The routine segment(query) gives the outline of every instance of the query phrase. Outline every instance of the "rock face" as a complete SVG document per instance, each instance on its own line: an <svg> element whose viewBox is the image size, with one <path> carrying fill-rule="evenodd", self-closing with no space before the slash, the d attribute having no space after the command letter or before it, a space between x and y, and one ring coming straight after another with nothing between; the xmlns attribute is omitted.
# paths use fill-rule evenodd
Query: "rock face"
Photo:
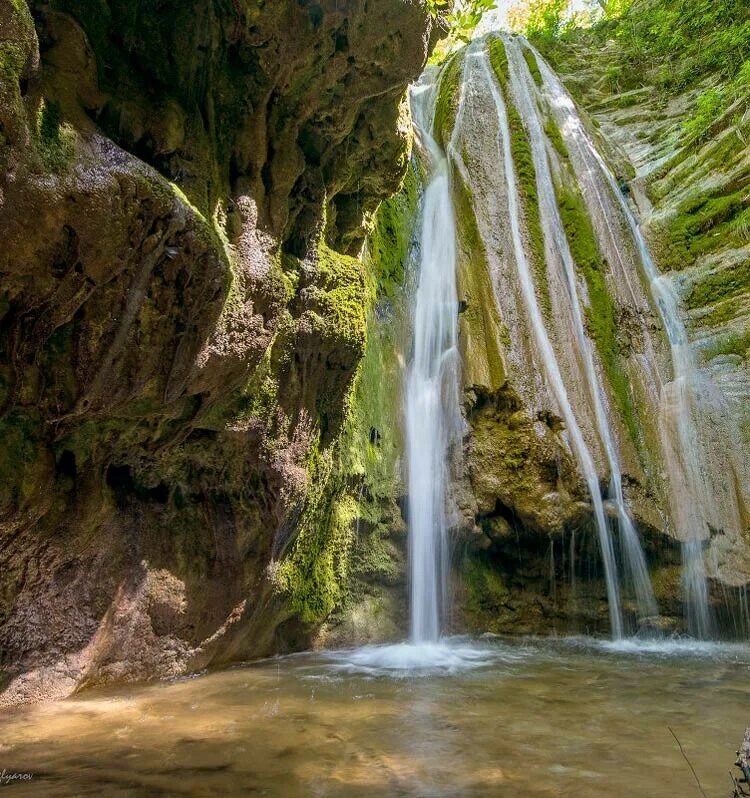
<svg viewBox="0 0 750 798"><path fill-rule="evenodd" d="M307 644L340 596L354 518L336 492L342 485L343 432L352 440L351 401L354 375L367 346L367 319L376 292L357 255L371 211L397 188L407 166L409 140L402 101L406 85L422 69L435 35L422 5L404 0L249 2L148 2L56 0L29 8L23 0L11 0L0 8L0 410L0 569L0 630L6 703L65 694L82 684L173 675L221 661L258 656Z"/></svg>
<svg viewBox="0 0 750 798"><path fill-rule="evenodd" d="M636 64L619 36L603 41L584 33L549 54L579 103L587 110L594 126L617 154L622 177L628 179L647 239L662 274L678 298L680 313L686 332L688 350L695 365L697 432L692 443L700 457L702 490L691 498L707 519L708 530L702 545L714 606L725 633L748 636L746 613L731 606L744 601L750 574L750 475L749 446L750 379L748 298L750 294L748 232L747 228L750 163L746 143L749 130L744 97L727 75L687 69L675 83L679 88L664 89L672 77L658 61ZM702 96L717 91L727 98L727 108L697 130ZM738 24L748 13L743 6L741 14L717 23L714 34L720 36L725 25Z"/></svg>
<svg viewBox="0 0 750 798"><path fill-rule="evenodd" d="M712 219L706 230L742 209L732 198L743 184L747 151L718 147L729 162L693 169L695 163L718 146L706 144L702 156L681 152L672 162L663 160L668 143L660 138L680 114L679 101L661 111L671 120L652 130L655 109L635 96L623 102L594 91L591 69L607 70L607 54L591 51L569 55L570 82L597 96L591 118L553 90L533 52L514 39L489 35L456 54L444 67L435 118L436 130L451 159L463 312L459 318L468 431L455 496L460 513L454 628L496 632L607 631L609 623L601 553L576 427L594 465L596 490L609 497L603 509L616 518L611 479L617 471L622 493L639 531L664 627L682 629L686 619L682 544L696 536L695 564L708 577L708 605L723 635L747 632L742 607L750 575L749 519L750 463L747 454L747 375L740 300L745 294L742 267L744 249L712 232L701 235L700 221L674 219L675 209ZM656 261L666 273L676 268L668 253L695 246L708 253L692 269L670 274L690 341L679 352L671 351L664 322L621 203L621 194L632 183ZM617 172L610 184L575 130L578 125ZM621 582L625 621L639 613L625 564ZM675 362L689 353L699 365L688 381L677 374ZM526 300L521 260L528 264L538 321ZM626 561L622 534L613 534L619 561ZM608 427L618 469L605 441ZM570 254L572 274L563 269L566 249ZM556 371L564 388L554 389Z"/></svg>

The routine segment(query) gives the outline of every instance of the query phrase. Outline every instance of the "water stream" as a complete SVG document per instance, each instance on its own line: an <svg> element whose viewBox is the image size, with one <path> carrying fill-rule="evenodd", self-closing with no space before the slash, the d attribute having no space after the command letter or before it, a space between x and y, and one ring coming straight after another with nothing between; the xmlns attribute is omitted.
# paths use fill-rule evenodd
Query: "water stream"
<svg viewBox="0 0 750 798"><path fill-rule="evenodd" d="M674 380L662 388L659 398L660 426L669 475L672 513L683 550L683 581L688 629L696 637L707 638L714 634L714 624L708 601L703 545L709 534L708 524L711 520L720 528L718 520L723 515L716 505L722 492L711 489L714 481L707 472L707 460L697 425L700 414L701 396L705 394L690 343L680 315L679 304L670 280L659 273L628 200L623 195L612 172L589 136L573 102L560 80L534 49L530 48L537 59L544 82L544 90L550 98L564 139L588 174L589 190L584 194L592 214L600 213L603 206L600 191L607 189L614 198L632 236L655 304L660 314L669 341ZM608 224L609 232L615 237L616 220ZM615 248L624 248L624 241L615 241Z"/></svg>
<svg viewBox="0 0 750 798"><path fill-rule="evenodd" d="M447 552L448 516L446 504L449 499L449 454L452 443L460 439L461 421L458 393L459 356L457 345L456 234L447 158L431 134L438 85L433 72L427 72L422 81L411 92L411 102L414 124L420 145L423 167L428 176L422 202L418 281L413 312L413 354L407 377L405 396L405 425L409 491L408 502L409 538L410 634L411 643L434 643L439 639L446 596L448 559Z"/></svg>
<svg viewBox="0 0 750 798"><path fill-rule="evenodd" d="M505 96L490 63L486 38L473 42L464 54L456 118L444 153L432 132L440 77L430 69L411 93L412 112L426 186L423 194L418 256L418 279L413 312L413 354L407 376L405 395L405 424L408 470L410 630L411 643L434 643L440 638L447 591L450 459L451 447L460 440L459 359L457 343L456 226L452 197L451 169L457 169L464 184L472 187L474 177L461 148L462 137L473 133L463 128L466 91L484 93L494 106L498 125L498 147L504 183L495 189L506 196L511 244L522 304L540 359L541 370L565 423L565 435L575 456L589 494L604 567L612 637L619 639L625 634L621 595L623 584L633 588L639 623L658 614L644 553L623 495L622 470L595 349L586 330L580 282L558 206L537 88L523 56L521 40L508 36L502 37L508 59L510 96ZM522 211L506 102L512 102L528 135L535 169L539 214L544 241L545 264L550 282L563 286L566 300L554 318L545 318L525 241L525 220ZM568 358L583 381L593 423L609 470L608 512L601 489L597 465L580 418L582 407L574 405L553 339L568 346ZM695 566L702 558L693 556L685 573L696 577L688 582L691 607L699 604L701 578ZM576 114L559 82L549 89L558 114ZM574 142L581 153L586 143L598 168L607 168L588 137ZM621 565L618 560L610 515L616 517ZM562 126L568 138L575 126L567 118ZM641 235L632 214L628 217L636 236ZM641 236L639 241L648 256Z"/></svg>
<svg viewBox="0 0 750 798"><path fill-rule="evenodd" d="M569 399L554 350L540 308L524 243L519 205L520 201L511 144L511 137L505 101L493 74L486 49L482 54L482 65L487 85L495 104L500 130L499 144L503 159L510 216L509 222L511 229L515 264L518 272L525 308L530 320L537 346L542 356L544 370L549 384L556 398L566 424L568 434L589 491L604 564L609 606L612 637L619 638L623 636L623 627L616 559L611 535L604 508L595 464L586 443Z"/></svg>
<svg viewBox="0 0 750 798"><path fill-rule="evenodd" d="M659 614L640 540L625 503L622 485L622 473L615 439L605 405L604 391L599 374L594 362L594 348L585 331L576 266L568 242L557 203L554 185L547 154L546 138L538 105L534 98L535 82L523 57L520 40L504 37L515 104L523 119L530 142L535 165L540 214L546 245L547 264L561 264L564 271L564 283L567 288L577 350L593 407L597 430L602 441L610 472L609 498L613 503L617 518L624 566L634 590L640 620Z"/></svg>

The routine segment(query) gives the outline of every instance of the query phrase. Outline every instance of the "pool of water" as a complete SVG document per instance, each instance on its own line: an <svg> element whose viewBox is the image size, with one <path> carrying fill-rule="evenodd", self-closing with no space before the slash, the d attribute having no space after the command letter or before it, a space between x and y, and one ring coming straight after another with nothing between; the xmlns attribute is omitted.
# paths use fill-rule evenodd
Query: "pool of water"
<svg viewBox="0 0 750 798"><path fill-rule="evenodd" d="M685 641L608 643L581 639L468 640L456 637L443 645L416 647L402 645L294 655L173 682L111 690L93 690L61 702L15 709L0 715L0 771L34 774L31 780L12 783L13 795L76 796L368 796L524 796L569 796L577 798L654 798L701 794L670 730L678 737L708 796L722 798L731 794L730 770L746 725L750 724L750 647L700 644Z"/></svg>

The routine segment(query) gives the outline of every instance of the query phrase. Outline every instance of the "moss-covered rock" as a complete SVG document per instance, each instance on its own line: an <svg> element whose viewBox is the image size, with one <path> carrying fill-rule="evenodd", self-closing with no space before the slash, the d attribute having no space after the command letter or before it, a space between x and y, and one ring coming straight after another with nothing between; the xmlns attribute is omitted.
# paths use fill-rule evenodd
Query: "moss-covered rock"
<svg viewBox="0 0 750 798"><path fill-rule="evenodd" d="M428 56L436 31L423 5L395 0L348 3L167 3L60 0L32 5L15 0L0 9L0 230L0 428L7 445L0 462L0 526L15 542L1 555L0 632L9 702L67 693L78 684L172 675L219 662L308 645L321 622L347 599L352 552L364 564L356 537L356 518L377 515L378 497L357 500L362 478L352 463L374 427L379 430L367 456L392 474L395 443L385 435L386 422L355 380L363 356L368 395L389 343L377 351L375 284L357 257L376 206L398 188L409 161L409 128L402 97ZM404 272L397 256L378 273L383 296L394 294ZM384 210L377 225L383 240L394 227Z"/></svg>
<svg viewBox="0 0 750 798"><path fill-rule="evenodd" d="M506 102L506 109L510 131L511 149L523 213L524 225L528 238L531 256L531 262L540 303L544 314L549 318L551 310L545 258L544 239L539 211L536 176L536 171L529 141L520 115L512 102ZM507 97L510 97L509 82L509 68L503 40L498 37L492 37L488 44L490 61L496 76Z"/></svg>
<svg viewBox="0 0 750 798"><path fill-rule="evenodd" d="M453 185L453 194L458 240L458 270L457 283L462 309L459 319L459 337L462 359L462 378L465 386L491 392L499 391L506 383L506 370L503 357L503 341L507 341L507 333L498 312L483 246L478 230L470 193L460 174L455 173Z"/></svg>

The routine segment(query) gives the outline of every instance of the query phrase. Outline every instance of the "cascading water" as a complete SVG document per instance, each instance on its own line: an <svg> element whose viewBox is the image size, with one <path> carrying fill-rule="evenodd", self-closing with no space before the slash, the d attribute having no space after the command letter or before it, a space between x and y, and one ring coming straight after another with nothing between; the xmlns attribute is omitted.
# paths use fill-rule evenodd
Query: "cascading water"
<svg viewBox="0 0 750 798"><path fill-rule="evenodd" d="M663 447L668 460L672 499L672 510L683 547L683 584L688 628L691 633L702 638L711 637L714 625L709 606L702 542L708 535L707 520L722 516L714 507L717 500L710 490L711 481L705 474L696 417L701 393L700 379L686 331L679 312L678 301L670 282L658 272L637 221L613 174L588 135L572 100L559 79L535 49L531 48L540 68L545 92L549 97L564 139L590 179L587 201L599 204L599 212L605 208L595 176L600 175L620 209L630 231L655 303L661 316L670 344L674 381L662 389L659 399ZM615 235L613 226L609 225L610 234Z"/></svg>
<svg viewBox="0 0 750 798"><path fill-rule="evenodd" d="M473 109L489 103L496 118L501 177L489 184L505 198L483 195L493 208L508 203L500 224L508 229L496 239L486 231L479 233L485 244L509 255L518 288L518 304L533 343L533 358L564 423L564 437L577 462L589 495L603 562L612 637L621 638L625 632L621 592L631 587L640 621L659 615L641 542L625 501L618 439L613 429L601 364L587 329L584 310L588 300L562 219L556 192L560 162L555 162L542 107L550 108L570 154L569 166L589 212L597 240L637 313L648 313L648 301L624 252L636 250L670 339L675 378L659 395L663 440L672 483L673 514L683 545L688 624L692 633L705 638L712 632L702 542L707 535L705 501L692 501L689 493L706 494L694 406L698 403L697 371L672 287L656 270L634 215L605 162L586 131L568 94L540 56L522 39L503 36L508 75L502 81L490 61L486 40L476 40L464 53L453 127L443 149L433 128L440 81L448 74L429 71L411 93L412 112L424 180L417 258L419 268L413 308L413 355L407 373L405 393L405 430L408 478L410 642L422 644L440 641L445 612L448 559L447 535L451 520L451 462L463 428L459 397L460 358L458 353L457 228L452 196L454 179L463 183L475 203L475 166L466 148L475 121L463 121L467 96ZM530 262L528 234L507 103L520 115L534 166L539 220L544 246L545 279L559 288L553 299L556 314L542 309L536 262ZM639 362L653 384L658 383L657 356L650 338L649 350ZM528 47L540 64L543 84L536 86L522 48ZM604 464L610 476L607 500L603 499L598 474ZM622 576L613 531L617 525Z"/></svg>
<svg viewBox="0 0 750 798"><path fill-rule="evenodd" d="M458 395L459 355L457 345L456 235L447 158L431 134L438 85L429 73L411 92L412 115L421 148L428 181L423 195L419 257L419 273L413 315L413 357L407 373L405 404L406 443L408 467L409 570L410 584L410 639L412 643L435 642L441 635L441 623L446 594L448 513L445 506L449 496L449 461L451 444L460 438L461 422Z"/></svg>
<svg viewBox="0 0 750 798"><path fill-rule="evenodd" d="M482 54L482 66L486 81L495 104L500 131L500 147L504 165L509 208L514 259L518 274L524 305L530 321L537 346L541 354L546 377L559 406L566 424L572 447L575 453L589 492L594 513L594 519L599 538L604 566L609 608L611 631L614 638L622 638L623 627L617 566L611 533L606 516L595 465L570 402L554 350L548 334L536 294L531 269L523 242L521 228L520 201L511 143L511 134L505 102L493 76L488 54L485 49Z"/></svg>
<svg viewBox="0 0 750 798"><path fill-rule="evenodd" d="M610 472L609 497L617 517L624 567L634 591L640 620L657 615L658 610L639 537L625 505L622 487L622 472L615 442L604 401L604 391L595 365L591 340L586 336L575 264L568 242L557 203L554 184L547 156L545 134L538 104L535 100L535 83L523 56L519 41L508 37L504 37L509 66L510 81L516 107L522 117L529 139L535 167L540 216L545 239L547 264L563 266L563 283L567 289L578 355L583 366L582 371L594 410L595 423L604 448Z"/></svg>

